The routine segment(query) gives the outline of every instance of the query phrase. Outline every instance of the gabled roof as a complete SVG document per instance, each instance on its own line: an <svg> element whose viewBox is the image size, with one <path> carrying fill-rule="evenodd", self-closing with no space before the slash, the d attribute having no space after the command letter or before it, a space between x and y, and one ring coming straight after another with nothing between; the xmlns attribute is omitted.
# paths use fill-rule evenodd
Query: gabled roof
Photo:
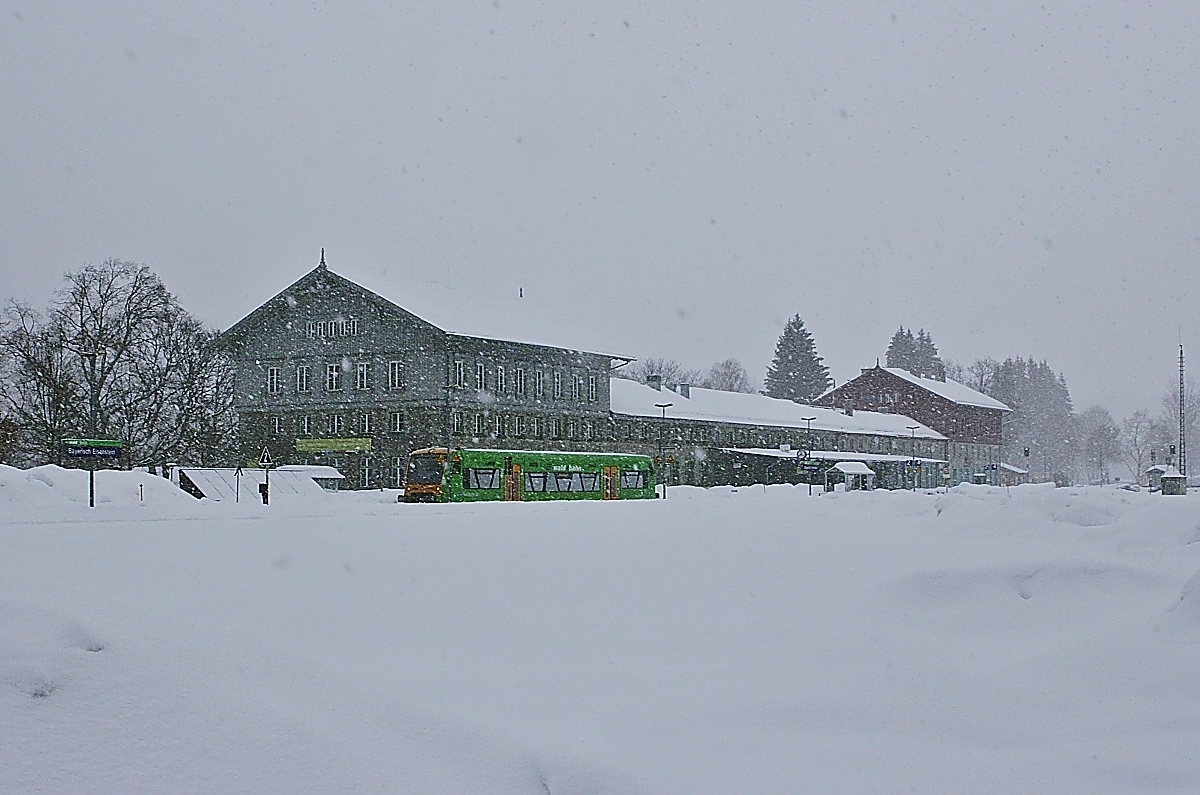
<svg viewBox="0 0 1200 795"><path fill-rule="evenodd" d="M573 329L570 319L548 319L551 313L531 299L525 299L522 289L519 297L473 294L468 289L410 281L404 283L405 301L412 309L402 307L378 293L328 269L323 262L221 334L223 339L235 337L265 314L272 303L293 293L323 282L347 291L390 312L396 312L415 319L452 336L511 342L589 353L632 362L633 357L603 351L585 343L591 334Z"/></svg>
<svg viewBox="0 0 1200 795"><path fill-rule="evenodd" d="M1002 411L1011 411L1012 409L1003 403L964 384L949 379L942 381L917 376L904 369L878 366L876 368L863 370L863 375L877 370L881 370L957 404L985 408ZM836 387L827 391L817 399L820 400L844 387L845 383L840 387Z"/></svg>
<svg viewBox="0 0 1200 795"><path fill-rule="evenodd" d="M612 378L610 382L611 406L612 413L648 417L662 417L662 410L654 404L673 403L666 413L667 418L781 427L808 428L805 417L812 418L811 428L815 430L907 437L913 435L913 425L917 438L941 440L947 438L934 430L903 415L856 410L851 416L832 408L799 404L792 401L754 394L738 393L692 387L688 398L667 389L661 391L631 380Z"/></svg>
<svg viewBox="0 0 1200 795"><path fill-rule="evenodd" d="M891 374L923 388L957 404L974 406L1004 411L1011 411L1010 407L999 401L987 395L977 391L961 383L949 379L942 381L917 376L906 370L899 368L882 368Z"/></svg>
<svg viewBox="0 0 1200 795"><path fill-rule="evenodd" d="M220 335L222 341L232 340L248 329L252 327L269 312L272 305L281 299L285 300L292 294L323 285L343 290L367 302L375 304L386 312L403 315L430 326L432 324L388 300L382 296L330 270L325 265L322 257L322 263L252 311Z"/></svg>

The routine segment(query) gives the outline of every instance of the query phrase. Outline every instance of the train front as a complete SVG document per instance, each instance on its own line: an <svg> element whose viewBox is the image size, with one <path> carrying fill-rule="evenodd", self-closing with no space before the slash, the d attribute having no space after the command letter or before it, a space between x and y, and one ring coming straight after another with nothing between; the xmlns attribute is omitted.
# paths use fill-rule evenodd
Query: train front
<svg viewBox="0 0 1200 795"><path fill-rule="evenodd" d="M404 497L405 502L441 502L446 500L446 493L444 485L445 468L448 455L446 448L429 448L414 451L409 455L406 474Z"/></svg>

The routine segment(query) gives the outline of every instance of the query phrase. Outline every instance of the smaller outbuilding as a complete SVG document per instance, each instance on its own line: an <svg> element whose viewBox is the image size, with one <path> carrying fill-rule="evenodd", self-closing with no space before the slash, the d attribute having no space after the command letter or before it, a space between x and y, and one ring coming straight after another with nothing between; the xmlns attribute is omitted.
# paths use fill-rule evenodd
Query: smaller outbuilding
<svg viewBox="0 0 1200 795"><path fill-rule="evenodd" d="M1147 479L1147 484L1151 492L1161 489L1161 479L1163 474L1171 470L1172 468L1162 464L1155 464L1145 470L1144 474Z"/></svg>
<svg viewBox="0 0 1200 795"><path fill-rule="evenodd" d="M1181 473L1174 467L1169 467L1166 471L1161 474L1160 481L1161 493L1164 495L1185 495L1187 491L1187 476Z"/></svg>
<svg viewBox="0 0 1200 795"><path fill-rule="evenodd" d="M829 478L833 472L841 473L847 491L860 490L873 490L875 486L875 472L863 463L858 461L842 461L837 463L826 472L827 483L826 490L830 489Z"/></svg>

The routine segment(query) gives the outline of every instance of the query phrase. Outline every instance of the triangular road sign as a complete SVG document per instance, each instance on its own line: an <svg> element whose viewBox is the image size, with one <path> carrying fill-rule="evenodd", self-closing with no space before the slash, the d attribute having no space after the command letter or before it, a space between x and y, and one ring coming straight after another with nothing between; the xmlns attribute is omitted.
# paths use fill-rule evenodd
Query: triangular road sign
<svg viewBox="0 0 1200 795"><path fill-rule="evenodd" d="M260 467L265 468L270 466L273 462L268 449L264 447L260 455L259 462Z"/></svg>

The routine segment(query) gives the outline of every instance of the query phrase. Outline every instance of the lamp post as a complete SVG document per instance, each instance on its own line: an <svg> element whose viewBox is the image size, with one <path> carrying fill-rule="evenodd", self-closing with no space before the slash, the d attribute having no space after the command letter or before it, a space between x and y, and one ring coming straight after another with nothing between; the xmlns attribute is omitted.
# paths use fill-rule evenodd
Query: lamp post
<svg viewBox="0 0 1200 795"><path fill-rule="evenodd" d="M921 426L916 425L905 427L911 431L911 456L910 464L915 470L918 466L916 453L915 432ZM915 493L918 475L918 472L914 471L913 476L913 490Z"/></svg>
<svg viewBox="0 0 1200 795"><path fill-rule="evenodd" d="M662 419L659 432L659 459L663 474L663 499L667 499L668 477L668 470L664 450L665 413L667 408L673 406L673 403L667 403L655 403L655 407L661 409L662 415Z"/></svg>
<svg viewBox="0 0 1200 795"><path fill-rule="evenodd" d="M98 415L98 405L99 399L97 385L96 360L99 354L94 348L80 350L79 355L89 361L88 373L89 393L89 439L95 439L97 433ZM95 458L89 458L89 508L95 508Z"/></svg>
<svg viewBox="0 0 1200 795"><path fill-rule="evenodd" d="M800 419L806 422L806 434L805 438L806 446L806 459L810 456L812 447L811 436L811 423L817 417L801 417ZM810 468L806 474L806 479L808 487L808 496L812 495L812 469ZM799 462L799 449L797 452L797 459Z"/></svg>

